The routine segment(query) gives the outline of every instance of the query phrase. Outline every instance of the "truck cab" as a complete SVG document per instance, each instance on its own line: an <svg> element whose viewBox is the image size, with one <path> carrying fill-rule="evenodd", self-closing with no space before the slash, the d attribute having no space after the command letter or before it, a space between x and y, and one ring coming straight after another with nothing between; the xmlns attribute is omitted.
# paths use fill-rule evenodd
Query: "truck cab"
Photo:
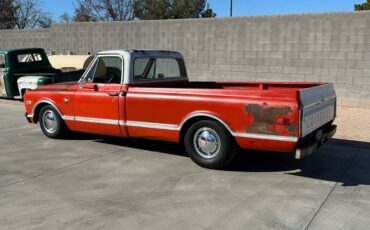
<svg viewBox="0 0 370 230"><path fill-rule="evenodd" d="M22 49L0 50L0 97L5 98L22 99L24 93L28 90L36 89L38 86L50 84L58 82L78 80L85 70L77 70L64 73L59 69L54 68L50 63L48 58L44 50L40 48L24 48Z"/></svg>

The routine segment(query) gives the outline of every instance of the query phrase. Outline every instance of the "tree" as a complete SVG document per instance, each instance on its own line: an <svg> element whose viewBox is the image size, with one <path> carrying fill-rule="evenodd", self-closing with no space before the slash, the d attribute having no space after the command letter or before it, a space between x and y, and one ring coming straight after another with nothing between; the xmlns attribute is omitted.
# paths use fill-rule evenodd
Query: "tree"
<svg viewBox="0 0 370 230"><path fill-rule="evenodd" d="M354 7L355 11L370 10L370 0L368 0L364 3L360 4L355 4Z"/></svg>
<svg viewBox="0 0 370 230"><path fill-rule="evenodd" d="M83 20L88 19L92 19L98 21L124 21L133 20L132 5L132 0L76 0L78 6L76 12L75 18L81 19L81 15Z"/></svg>
<svg viewBox="0 0 370 230"><path fill-rule="evenodd" d="M0 0L0 29L13 29L15 26L14 16L16 11L16 8L14 4L13 5L13 0Z"/></svg>
<svg viewBox="0 0 370 230"><path fill-rule="evenodd" d="M201 13L201 17L204 18L209 18L216 17L216 13L214 13L212 9L211 9L209 4L207 2L207 6L206 10Z"/></svg>
<svg viewBox="0 0 370 230"><path fill-rule="evenodd" d="M215 17L216 15L210 7L206 0L134 0L133 8L135 17L143 20L166 19L194 18L205 17Z"/></svg>
<svg viewBox="0 0 370 230"><path fill-rule="evenodd" d="M52 21L50 14L42 9L40 5L40 1L36 0L14 0L14 6L16 7L16 11L14 17L14 22L17 28L21 29L28 28L42 27L45 28L45 26L50 26Z"/></svg>
<svg viewBox="0 0 370 230"><path fill-rule="evenodd" d="M45 14L44 16L40 18L38 23L38 27L43 28L50 28L53 22L53 20L50 14Z"/></svg>
<svg viewBox="0 0 370 230"><path fill-rule="evenodd" d="M68 24L69 23L73 20L71 16L67 13L63 13L63 14L59 16L59 21L60 23L64 23Z"/></svg>
<svg viewBox="0 0 370 230"><path fill-rule="evenodd" d="M173 17L172 8L171 10L172 5L171 1L167 0L135 0L133 6L133 10L135 17L136 17L143 20L164 19L174 18Z"/></svg>
<svg viewBox="0 0 370 230"><path fill-rule="evenodd" d="M90 15L89 11L82 5L79 6L79 7L75 9L75 14L73 18L73 21L80 22L86 22L97 21L97 19Z"/></svg>

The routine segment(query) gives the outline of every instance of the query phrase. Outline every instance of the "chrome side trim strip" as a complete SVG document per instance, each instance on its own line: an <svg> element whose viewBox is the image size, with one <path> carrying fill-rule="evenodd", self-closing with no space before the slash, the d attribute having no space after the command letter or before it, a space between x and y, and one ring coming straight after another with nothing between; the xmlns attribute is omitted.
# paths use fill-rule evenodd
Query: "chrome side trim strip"
<svg viewBox="0 0 370 230"><path fill-rule="evenodd" d="M206 112L195 112L186 117L179 126L179 130L181 130L184 124L190 119L196 117L205 116L203 117L208 117L212 118L216 120L226 127L227 128L229 132L233 134L233 132L227 124L221 119L216 116L210 114Z"/></svg>
<svg viewBox="0 0 370 230"><path fill-rule="evenodd" d="M35 113L35 111L38 106L39 105L43 103L49 104L49 105L53 106L55 110L59 113L60 116L62 116L62 114L53 101L49 100L41 100L37 102L33 107L32 115L36 114Z"/></svg>
<svg viewBox="0 0 370 230"><path fill-rule="evenodd" d="M118 120L110 119L95 118L83 117L79 117L78 116L74 117L75 122L76 121L85 122L93 123L104 124L113 125L117 125L119 124Z"/></svg>
<svg viewBox="0 0 370 230"><path fill-rule="evenodd" d="M249 138L258 139L271 140L282 141L293 142L297 142L299 138L295 137L282 136L274 135L257 134L249 133L233 133L231 134L235 137Z"/></svg>
<svg viewBox="0 0 370 230"><path fill-rule="evenodd" d="M169 130L176 131L180 131L182 126L186 122L183 122L180 126L175 124L155 123L150 122L130 121L126 122L122 120L106 119L98 118L82 117L66 116L62 116L63 120L78 121L85 122L102 124L115 125L135 127L149 128L156 129ZM246 133L232 132L227 125L220 121L230 132L234 137L249 138L256 139L273 140L278 141L297 142L299 138L293 137L273 135ZM26 117L34 117L31 114Z"/></svg>
<svg viewBox="0 0 370 230"><path fill-rule="evenodd" d="M63 121L64 120L73 121L75 120L75 117L73 116L62 116Z"/></svg>
<svg viewBox="0 0 370 230"><path fill-rule="evenodd" d="M146 128L161 129L168 130L172 130L179 131L180 129L180 127L178 125L174 124L154 123L150 122L129 121L127 121L126 124L126 126L141 127Z"/></svg>

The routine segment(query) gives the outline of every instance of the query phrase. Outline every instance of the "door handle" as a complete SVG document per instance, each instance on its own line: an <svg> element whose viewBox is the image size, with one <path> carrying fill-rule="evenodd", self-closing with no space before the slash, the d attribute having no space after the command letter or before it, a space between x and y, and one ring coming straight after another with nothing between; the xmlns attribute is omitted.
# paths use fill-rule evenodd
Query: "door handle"
<svg viewBox="0 0 370 230"><path fill-rule="evenodd" d="M117 92L108 92L107 94L110 96L117 96L120 94Z"/></svg>

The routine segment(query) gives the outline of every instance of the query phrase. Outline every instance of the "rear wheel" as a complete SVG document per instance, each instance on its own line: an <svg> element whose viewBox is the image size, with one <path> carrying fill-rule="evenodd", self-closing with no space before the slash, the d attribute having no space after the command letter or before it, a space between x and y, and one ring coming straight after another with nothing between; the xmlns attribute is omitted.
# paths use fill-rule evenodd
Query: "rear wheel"
<svg viewBox="0 0 370 230"><path fill-rule="evenodd" d="M194 162L203 167L215 169L220 169L227 166L232 160L235 156L237 151L237 147L233 138L229 132L224 126L219 123L215 121L207 120L197 122L190 127L187 131L184 137L184 142L186 150L188 154Z"/></svg>
<svg viewBox="0 0 370 230"><path fill-rule="evenodd" d="M68 129L61 117L57 111L53 106L48 105L43 107L42 107L39 113L39 122L41 129L46 136L50 138L56 139L64 137L67 133Z"/></svg>

